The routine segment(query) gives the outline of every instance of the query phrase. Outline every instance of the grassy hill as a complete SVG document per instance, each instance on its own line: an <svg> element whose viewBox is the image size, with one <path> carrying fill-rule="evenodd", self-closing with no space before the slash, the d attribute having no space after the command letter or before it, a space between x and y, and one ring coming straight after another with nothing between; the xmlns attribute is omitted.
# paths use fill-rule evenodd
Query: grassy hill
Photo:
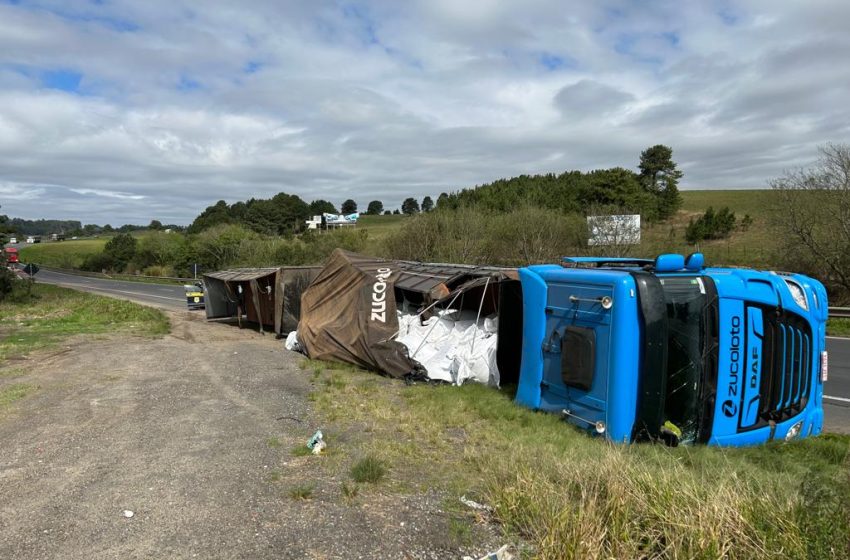
<svg viewBox="0 0 850 560"><path fill-rule="evenodd" d="M642 255L650 255L661 252L677 252L687 254L698 249L704 253L709 264L744 265L758 267L770 267L778 248L769 228L770 209L775 199L775 193L771 190L695 190L682 192L683 206L671 222L644 227L641 246L638 252ZM685 238L685 230L691 218L695 218L702 214L710 205L716 209L727 206L735 213L739 223L747 213L754 221L747 231L736 229L728 239L701 242L698 248L688 244Z"/></svg>
<svg viewBox="0 0 850 560"><path fill-rule="evenodd" d="M48 266L71 269L79 268L82 263L87 256L101 252L110 237L103 237L55 242L44 242L24 247L20 252L20 257L23 262L32 262Z"/></svg>
<svg viewBox="0 0 850 560"><path fill-rule="evenodd" d="M682 191L683 205L675 217L666 223L649 225L644 224L641 245L632 252L639 256L651 256L663 252L677 252L686 254L699 250L706 254L707 262L712 265L728 264L771 268L776 245L768 229L769 212L775 193L766 189L754 190L696 190ZM702 214L710 205L717 209L727 206L735 213L739 222L748 213L754 221L747 231L737 230L727 239L703 242L697 247L688 244L685 238L685 230L690 220ZM405 223L407 217L402 215L380 216L362 216L357 228L369 231L369 253L380 254L382 242Z"/></svg>

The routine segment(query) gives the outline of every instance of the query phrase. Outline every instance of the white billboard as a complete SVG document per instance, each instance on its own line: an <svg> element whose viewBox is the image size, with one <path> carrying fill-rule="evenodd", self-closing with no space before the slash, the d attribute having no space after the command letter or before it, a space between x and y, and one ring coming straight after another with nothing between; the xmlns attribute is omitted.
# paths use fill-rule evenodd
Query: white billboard
<svg viewBox="0 0 850 560"><path fill-rule="evenodd" d="M588 243L591 246L610 246L633 245L639 244L641 235L640 222L640 215L609 215L605 216L587 216L589 238Z"/></svg>

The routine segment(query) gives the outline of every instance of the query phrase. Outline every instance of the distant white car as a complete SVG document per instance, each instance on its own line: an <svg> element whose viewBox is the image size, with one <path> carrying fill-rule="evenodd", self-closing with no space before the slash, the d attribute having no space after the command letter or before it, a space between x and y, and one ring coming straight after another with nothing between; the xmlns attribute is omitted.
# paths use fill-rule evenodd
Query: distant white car
<svg viewBox="0 0 850 560"><path fill-rule="evenodd" d="M15 237L11 237L9 241L9 243L13 244L17 243L17 238Z"/></svg>
<svg viewBox="0 0 850 560"><path fill-rule="evenodd" d="M31 244L35 242L35 238L33 237L29 237L26 239L26 243Z"/></svg>

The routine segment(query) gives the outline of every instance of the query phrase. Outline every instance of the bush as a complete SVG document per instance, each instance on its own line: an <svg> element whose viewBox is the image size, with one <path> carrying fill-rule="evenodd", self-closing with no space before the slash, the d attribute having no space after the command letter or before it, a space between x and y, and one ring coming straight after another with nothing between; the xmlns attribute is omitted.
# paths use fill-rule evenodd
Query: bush
<svg viewBox="0 0 850 560"><path fill-rule="evenodd" d="M17 280L14 273L3 266L0 270L0 301L5 300L12 292L14 288L14 284Z"/></svg>
<svg viewBox="0 0 850 560"><path fill-rule="evenodd" d="M128 233L121 233L112 238L104 247L104 254L108 255L112 261L112 267L115 271L120 272L124 270L130 261L132 261L136 253L137 241L133 236Z"/></svg>
<svg viewBox="0 0 850 560"><path fill-rule="evenodd" d="M714 211L713 207L709 207L704 214L695 220L691 219L686 229L685 234L687 241L692 244L705 240L720 239L728 237L735 228L736 220L735 214L727 207L723 207L717 212Z"/></svg>
<svg viewBox="0 0 850 560"><path fill-rule="evenodd" d="M142 274L149 276L162 277L173 277L174 273L173 269L169 266L165 265L154 265L146 268L142 270Z"/></svg>
<svg viewBox="0 0 850 560"><path fill-rule="evenodd" d="M385 240L385 250L388 257L408 260L487 264L518 265L543 262L558 258L566 253L584 252L586 244L586 229L584 216L531 206L522 206L509 213L496 213L469 206L463 206L456 208L441 208L409 218L400 229Z"/></svg>
<svg viewBox="0 0 850 560"><path fill-rule="evenodd" d="M85 257L80 267L82 270L94 272L99 272L112 270L116 269L114 261L112 257L104 252L92 254Z"/></svg>

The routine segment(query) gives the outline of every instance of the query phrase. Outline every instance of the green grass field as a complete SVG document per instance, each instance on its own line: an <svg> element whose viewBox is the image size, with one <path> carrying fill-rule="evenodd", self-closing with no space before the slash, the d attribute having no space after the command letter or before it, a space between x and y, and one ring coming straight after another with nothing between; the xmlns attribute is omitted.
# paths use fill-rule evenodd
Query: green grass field
<svg viewBox="0 0 850 560"><path fill-rule="evenodd" d="M312 373L315 387L311 397L321 415L323 431L336 454L324 463L337 471L342 480L357 464L357 457L369 457L382 467L383 479L378 483L384 493L414 493L437 489L444 495L444 509L455 524L469 534L480 513L460 505L461 495L489 505L508 542L525 542L523 558L562 559L631 558L729 558L752 559L793 558L846 558L850 552L850 518L846 507L850 500L850 436L830 434L791 443L778 443L746 449L721 449L702 446L671 448L654 444L613 445L570 426L555 415L532 411L514 404L511 390L500 391L473 383L460 387L417 384L411 386L348 366L304 360L300 366Z"/></svg>
<svg viewBox="0 0 850 560"><path fill-rule="evenodd" d="M44 284L33 284L31 298L21 297L0 302L0 367L5 366L4 361L12 357L24 356L36 350L52 347L71 336L81 334L130 334L142 336L156 336L169 332L168 318L159 310L125 301Z"/></svg>
<svg viewBox="0 0 850 560"><path fill-rule="evenodd" d="M683 205L677 215L668 223L652 225L644 228L639 254L649 256L663 252L677 252L687 254L696 250L703 252L709 265L726 265L749 266L759 268L772 268L778 246L769 228L770 211L775 195L771 189L757 190L704 190L682 191ZM688 244L685 238L685 230L690 219L700 216L710 206L717 209L727 206L734 212L739 223L747 213L754 221L747 231L736 229L728 239L704 241L697 247Z"/></svg>
<svg viewBox="0 0 850 560"><path fill-rule="evenodd" d="M381 254L384 241L389 235L398 230L409 217L404 215L363 215L358 219L357 230L364 230L368 231L367 252L371 254Z"/></svg>
<svg viewBox="0 0 850 560"><path fill-rule="evenodd" d="M20 250L20 259L24 262L31 262L46 266L51 266L59 268L76 269L80 267L87 256L101 252L110 237L103 237L55 242L44 242L26 246Z"/></svg>

